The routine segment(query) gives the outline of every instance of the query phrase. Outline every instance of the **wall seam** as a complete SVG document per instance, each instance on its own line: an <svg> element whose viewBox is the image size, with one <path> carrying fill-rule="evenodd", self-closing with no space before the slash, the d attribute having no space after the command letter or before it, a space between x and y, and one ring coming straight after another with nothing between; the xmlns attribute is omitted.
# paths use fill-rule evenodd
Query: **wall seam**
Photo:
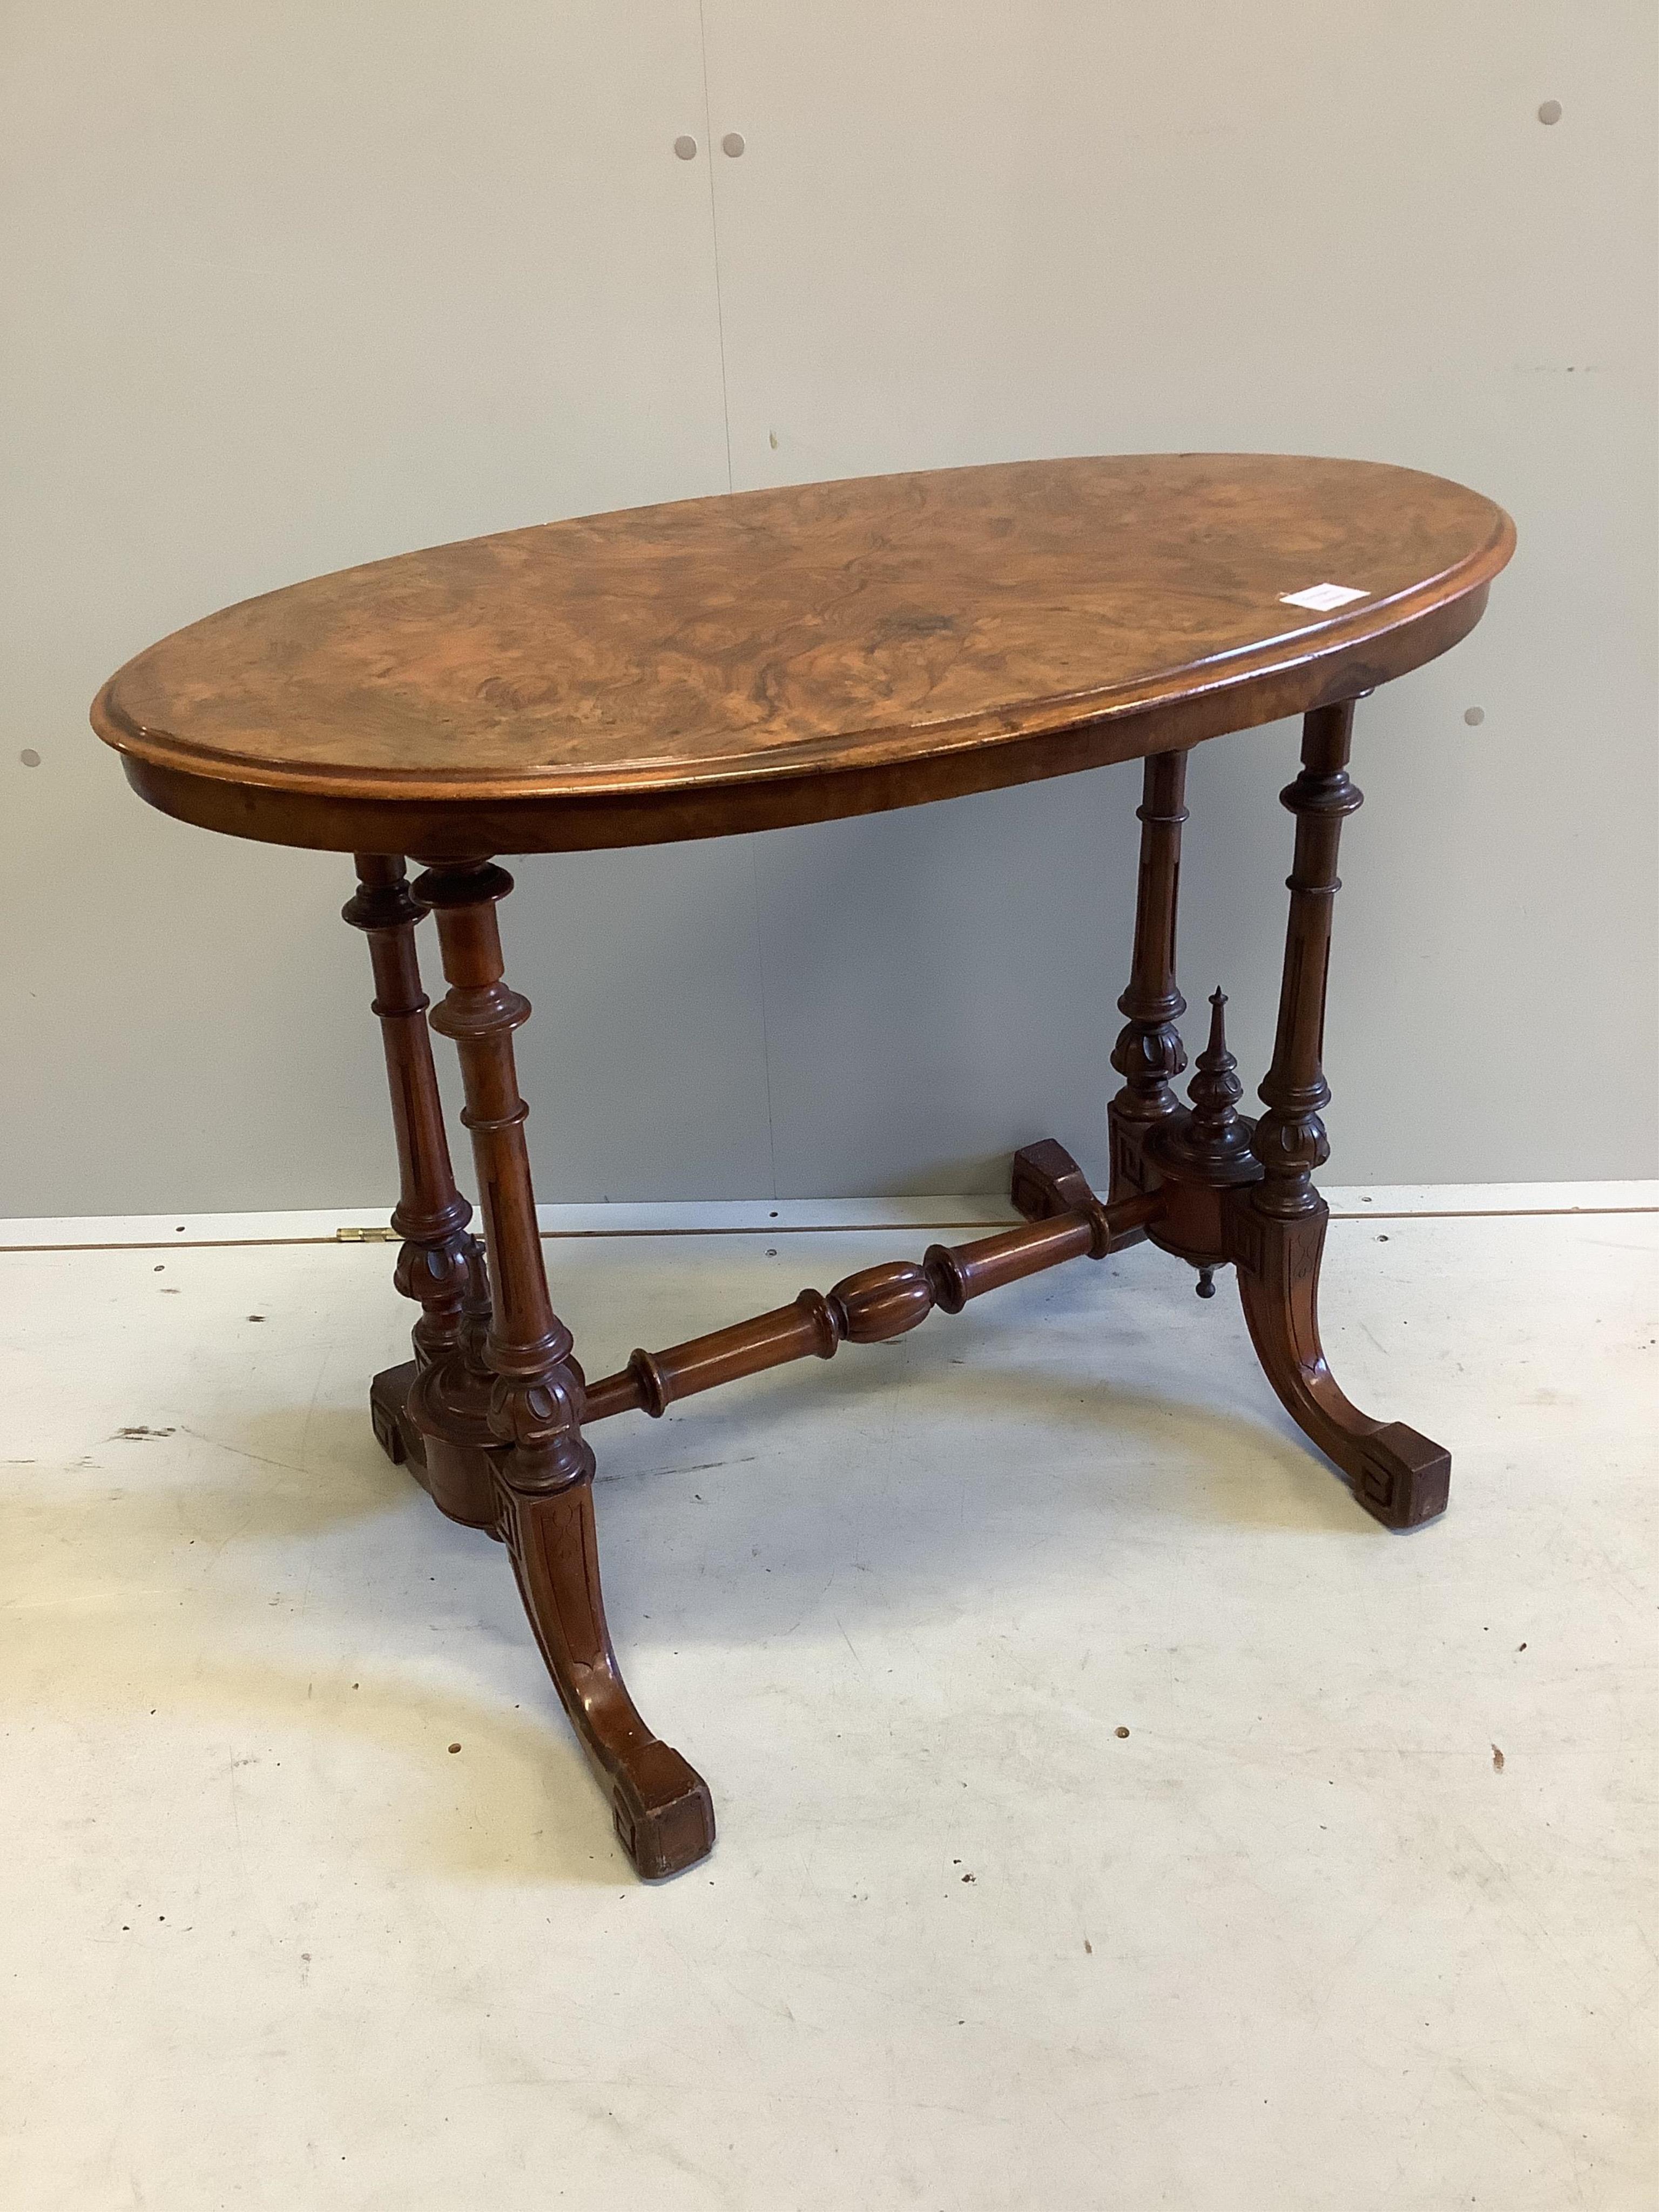
<svg viewBox="0 0 1659 2212"><path fill-rule="evenodd" d="M729 391L724 322L718 210L714 177L714 146L708 74L708 40L703 0L698 0L699 39L702 76L708 191L722 402L722 415L726 458L728 493L734 490Z"/></svg>

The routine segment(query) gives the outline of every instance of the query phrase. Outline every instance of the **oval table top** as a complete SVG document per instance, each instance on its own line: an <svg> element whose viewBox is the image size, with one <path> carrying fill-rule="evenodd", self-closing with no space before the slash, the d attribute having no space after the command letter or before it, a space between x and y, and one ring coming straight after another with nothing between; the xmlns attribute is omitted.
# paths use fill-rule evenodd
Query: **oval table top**
<svg viewBox="0 0 1659 2212"><path fill-rule="evenodd" d="M1435 657L1471 629L1515 544L1510 518L1485 497L1441 478L1381 464L1278 456L1188 454L1061 459L902 474L718 496L548 524L382 560L252 599L199 621L136 656L102 688L92 719L143 796L167 812L210 829L276 842L440 858L653 842L835 817L998 787L1176 747L1355 695Z"/></svg>

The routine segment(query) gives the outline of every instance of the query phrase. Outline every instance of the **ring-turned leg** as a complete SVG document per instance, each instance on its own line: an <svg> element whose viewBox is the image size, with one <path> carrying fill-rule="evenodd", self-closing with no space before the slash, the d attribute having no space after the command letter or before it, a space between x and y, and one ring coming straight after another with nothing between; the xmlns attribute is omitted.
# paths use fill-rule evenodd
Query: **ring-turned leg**
<svg viewBox="0 0 1659 2212"><path fill-rule="evenodd" d="M377 1437L393 1463L406 1463L446 1513L470 1525L492 1528L500 1516L494 1474L483 1446L495 1441L478 1423L476 1347L489 1311L482 1255L468 1228L472 1209L454 1182L433 1060L415 932L426 910L411 894L401 857L357 854L358 891L342 910L345 921L368 935L375 985L373 1009L380 1022L399 1170L400 1196L390 1222L403 1241L393 1278L398 1290L422 1308L412 1334L415 1359L376 1376L371 1388L371 1414ZM445 1424L453 1436L427 1430L410 1399L417 1382L456 1401ZM470 1422L465 1401L475 1401Z"/></svg>
<svg viewBox="0 0 1659 2212"><path fill-rule="evenodd" d="M1186 1008L1176 984L1176 951L1182 828L1188 817L1184 799L1187 760L1184 751L1150 756L1145 764L1142 804L1136 811L1142 824L1131 979L1117 1006L1127 1018L1111 1055L1111 1065L1125 1079L1109 1109L1111 1161L1109 1197L1113 1203L1156 1188L1158 1181L1145 1156L1146 1139L1181 1107L1172 1085L1187 1063L1176 1024Z"/></svg>
<svg viewBox="0 0 1659 2212"><path fill-rule="evenodd" d="M568 1333L549 1299L524 1130L527 1109L518 1091L512 1034L529 1016L529 1003L505 985L495 905L512 888L512 877L489 862L436 865L416 881L415 896L435 911L449 993L432 1014L432 1026L457 1043L477 1164L493 1311L483 1356L495 1378L489 1417L501 1449L495 1462L504 1508L501 1527L536 1638L571 1721L610 1790L617 1832L640 1874L650 1879L672 1875L705 1856L714 1841L713 1808L707 1785L677 1751L654 1738L635 1708L618 1669L605 1619L592 1501L592 1453L581 1435L583 1382Z"/></svg>
<svg viewBox="0 0 1659 2212"><path fill-rule="evenodd" d="M1363 799L1347 775L1353 702L1314 710L1304 720L1301 771L1280 798L1297 822L1281 994L1273 1063L1259 1093L1268 1111L1255 1124L1254 1148L1264 1170L1261 1182L1228 1194L1228 1239L1251 1338L1266 1374L1291 1416L1348 1476L1358 1501L1379 1521L1396 1528L1413 1526L1438 1516L1447 1503L1450 1462L1447 1451L1403 1424L1382 1424L1358 1412L1332 1377L1320 1342L1316 1291L1328 1212L1311 1176L1329 1154L1321 1112L1331 1096L1322 1069L1326 993L1340 825Z"/></svg>

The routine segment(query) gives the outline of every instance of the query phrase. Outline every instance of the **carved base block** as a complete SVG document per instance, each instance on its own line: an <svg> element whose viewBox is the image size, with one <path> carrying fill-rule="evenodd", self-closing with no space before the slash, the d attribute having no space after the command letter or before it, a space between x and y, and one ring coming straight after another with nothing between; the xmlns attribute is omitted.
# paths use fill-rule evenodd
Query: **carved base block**
<svg viewBox="0 0 1659 2212"><path fill-rule="evenodd" d="M1065 1212L1086 1210L1096 1196L1076 1161L1056 1139L1042 1139L1019 1151L1013 1157L1011 1171L1011 1200L1017 1210L1029 1221L1043 1220Z"/></svg>
<svg viewBox="0 0 1659 2212"><path fill-rule="evenodd" d="M1106 1210L1072 1155L1056 1140L1046 1138L1022 1149L1012 1157L1010 1195L1015 1208L1029 1221L1040 1222L1064 1213L1079 1213L1091 1217L1095 1224L1094 1257L1117 1252L1139 1242L1147 1232L1140 1224L1115 1226L1104 1218ZM1144 1194L1127 1192L1117 1195L1130 1200Z"/></svg>
<svg viewBox="0 0 1659 2212"><path fill-rule="evenodd" d="M407 1394L417 1370L411 1360L376 1374L370 1387L371 1422L377 1442L393 1465L407 1465L419 1480L425 1466L425 1442L419 1431L406 1415Z"/></svg>
<svg viewBox="0 0 1659 2212"><path fill-rule="evenodd" d="M1405 1424L1394 1423L1379 1429L1359 1446L1351 1481L1356 1499L1384 1525L1396 1528L1411 1528L1437 1517L1448 1505L1450 1474L1450 1453Z"/></svg>
<svg viewBox="0 0 1659 2212"><path fill-rule="evenodd" d="M1146 1135L1158 1126L1155 1121L1126 1120L1114 1109L1109 1110L1109 1129L1110 1149L1110 1195L1141 1194L1155 1186L1156 1177L1148 1169L1143 1152Z"/></svg>
<svg viewBox="0 0 1659 2212"><path fill-rule="evenodd" d="M612 1818L618 1839L641 1879L663 1880L681 1872L709 1855L715 1836L714 1809L707 1784L679 1753L665 1743L654 1741L635 1754L630 1771L612 1777Z"/></svg>
<svg viewBox="0 0 1659 2212"><path fill-rule="evenodd" d="M377 1442L394 1465L404 1465L447 1517L497 1535L501 1508L490 1455L473 1446L455 1444L422 1431L410 1413L407 1399L418 1369L411 1360L376 1375L370 1389L371 1419Z"/></svg>

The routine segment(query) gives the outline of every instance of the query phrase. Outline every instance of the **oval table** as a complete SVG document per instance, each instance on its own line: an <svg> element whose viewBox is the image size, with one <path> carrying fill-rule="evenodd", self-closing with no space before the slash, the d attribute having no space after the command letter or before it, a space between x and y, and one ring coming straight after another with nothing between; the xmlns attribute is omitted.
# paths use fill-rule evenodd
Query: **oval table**
<svg viewBox="0 0 1659 2212"><path fill-rule="evenodd" d="M1146 1238L1197 1269L1200 1293L1231 1264L1261 1364L1285 1407L1377 1520L1406 1529L1437 1516L1448 1498L1448 1454L1411 1428L1358 1412L1333 1379L1320 1346L1316 1293L1328 1213L1311 1178L1327 1157L1322 1042L1339 831L1362 797L1346 772L1355 699L1454 646L1475 623L1515 542L1508 516L1470 489L1400 467L1291 457L1181 455L1083 459L892 476L706 499L532 527L365 565L227 608L137 655L104 685L92 719L145 800L181 820L249 839L355 853L358 887L343 915L369 939L400 1169L396 1286L420 1306L412 1361L374 1380L375 1433L447 1514L504 1540L547 1668L611 1796L617 1833L641 1875L661 1878L704 1857L715 1832L708 1785L638 1715L605 1626L592 1504L592 1428L789 1360L893 1337L1002 1284ZM513 883L494 856L701 838L913 805L1135 757L1146 761L1134 938L1109 1110L1111 1185L1103 1200L1052 1139L1014 1156L1012 1193L1024 1226L881 1267L589 1382L549 1299L512 1041L531 1008L505 981L496 908ZM1296 823L1277 1042L1256 1121L1243 1116L1218 994L1184 1105L1175 947L1186 754L1196 743L1293 714L1304 717L1300 771L1280 795ZM452 1175L414 933L431 911L448 988L428 1024L458 1048L482 1208L483 1240Z"/></svg>

